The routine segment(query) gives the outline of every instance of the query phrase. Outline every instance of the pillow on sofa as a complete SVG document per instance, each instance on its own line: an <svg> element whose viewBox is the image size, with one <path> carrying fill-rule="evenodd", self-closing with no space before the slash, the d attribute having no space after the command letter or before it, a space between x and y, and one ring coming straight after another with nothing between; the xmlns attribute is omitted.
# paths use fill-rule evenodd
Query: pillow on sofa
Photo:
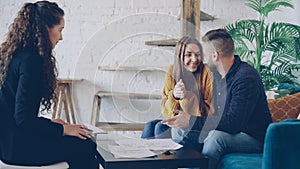
<svg viewBox="0 0 300 169"><path fill-rule="evenodd" d="M268 100L268 104L273 121L274 122L278 122L285 119L290 118L297 118L300 112L300 92L297 93L292 95L290 95L276 99L272 99Z"/></svg>

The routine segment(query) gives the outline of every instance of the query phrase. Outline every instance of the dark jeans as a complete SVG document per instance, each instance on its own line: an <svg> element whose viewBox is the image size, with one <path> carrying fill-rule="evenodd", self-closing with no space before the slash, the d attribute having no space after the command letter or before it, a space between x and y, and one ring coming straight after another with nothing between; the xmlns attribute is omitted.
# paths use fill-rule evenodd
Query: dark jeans
<svg viewBox="0 0 300 169"><path fill-rule="evenodd" d="M199 131L191 130L183 139L179 144L180 144L186 147L191 147L196 150L198 151L202 151L203 147L203 143L199 142L200 133Z"/></svg>
<svg viewBox="0 0 300 169"><path fill-rule="evenodd" d="M191 147L196 150L201 151L202 151L203 145L203 143L200 138L201 132L202 131L194 130L177 128L172 128L172 137L173 141L174 141L186 147Z"/></svg>
<svg viewBox="0 0 300 169"><path fill-rule="evenodd" d="M144 128L141 138L153 139L154 138L158 139L167 138L171 138L171 128L168 126L161 123L161 120L153 120L148 122L147 122Z"/></svg>

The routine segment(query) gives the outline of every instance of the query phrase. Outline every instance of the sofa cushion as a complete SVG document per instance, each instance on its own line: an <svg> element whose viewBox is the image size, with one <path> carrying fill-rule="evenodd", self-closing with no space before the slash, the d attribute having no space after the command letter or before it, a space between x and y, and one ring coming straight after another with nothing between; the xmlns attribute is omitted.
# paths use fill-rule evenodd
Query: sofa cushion
<svg viewBox="0 0 300 169"><path fill-rule="evenodd" d="M300 120L292 119L288 119L278 123L274 123L270 124L268 128L266 133L266 137L264 146L263 163L263 169L299 169L300 167L299 163L300 151L300 135L298 134L300 130Z"/></svg>
<svg viewBox="0 0 300 169"><path fill-rule="evenodd" d="M224 156L221 160L218 166L218 169L261 169L262 167L262 154L256 154L238 153L232 153Z"/></svg>
<svg viewBox="0 0 300 169"><path fill-rule="evenodd" d="M268 100L268 104L272 118L273 122L277 122L281 121L285 119L292 118L297 118L300 112L300 92L295 94L286 96L281 98L276 99L272 99Z"/></svg>

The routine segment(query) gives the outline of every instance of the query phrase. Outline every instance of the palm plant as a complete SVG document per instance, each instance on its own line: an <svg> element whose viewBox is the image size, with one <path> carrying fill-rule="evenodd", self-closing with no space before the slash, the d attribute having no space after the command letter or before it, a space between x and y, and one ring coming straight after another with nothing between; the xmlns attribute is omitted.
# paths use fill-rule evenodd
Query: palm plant
<svg viewBox="0 0 300 169"><path fill-rule="evenodd" d="M300 66L297 63L300 58L300 26L288 23L266 23L265 20L271 12L277 11L281 7L293 8L293 6L289 0L246 0L246 5L260 14L258 19L241 20L225 26L225 28L233 38L235 43L235 54L241 56L241 58L249 63L257 69L261 76L266 90L268 90L275 87L281 83L290 83L298 86L297 78L294 74L294 71L300 70Z"/></svg>

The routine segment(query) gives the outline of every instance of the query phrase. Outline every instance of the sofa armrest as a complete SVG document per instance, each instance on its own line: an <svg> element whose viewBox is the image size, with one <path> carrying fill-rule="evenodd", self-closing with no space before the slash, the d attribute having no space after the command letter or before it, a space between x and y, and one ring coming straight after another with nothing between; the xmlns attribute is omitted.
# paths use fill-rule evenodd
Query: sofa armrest
<svg viewBox="0 0 300 169"><path fill-rule="evenodd" d="M264 147L263 160L263 169L273 169L294 168L300 168L300 162L299 164L300 156L300 120L293 120L289 119L278 123L274 123L270 124L267 130Z"/></svg>

